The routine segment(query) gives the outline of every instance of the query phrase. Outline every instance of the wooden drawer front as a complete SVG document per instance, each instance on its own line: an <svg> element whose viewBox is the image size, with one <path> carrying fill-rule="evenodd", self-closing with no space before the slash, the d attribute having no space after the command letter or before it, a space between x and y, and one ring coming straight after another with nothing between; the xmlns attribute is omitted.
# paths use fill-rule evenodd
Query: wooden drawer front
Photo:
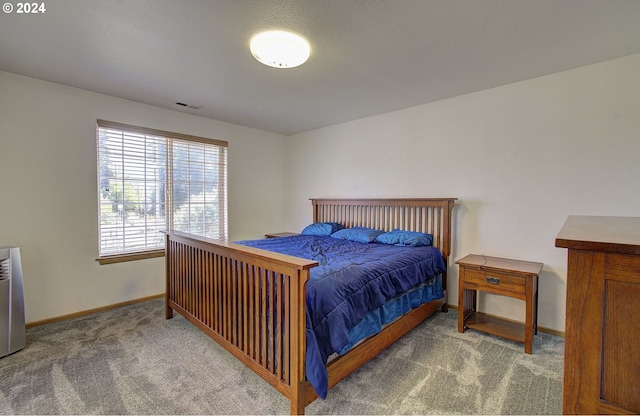
<svg viewBox="0 0 640 416"><path fill-rule="evenodd" d="M464 283L465 289L475 289L499 294L503 294L524 300L526 292L526 279L520 276L513 275L494 271L464 268Z"/></svg>
<svg viewBox="0 0 640 416"><path fill-rule="evenodd" d="M640 283L640 256L627 255L614 253L607 253L605 259L605 279L618 280L628 282Z"/></svg>

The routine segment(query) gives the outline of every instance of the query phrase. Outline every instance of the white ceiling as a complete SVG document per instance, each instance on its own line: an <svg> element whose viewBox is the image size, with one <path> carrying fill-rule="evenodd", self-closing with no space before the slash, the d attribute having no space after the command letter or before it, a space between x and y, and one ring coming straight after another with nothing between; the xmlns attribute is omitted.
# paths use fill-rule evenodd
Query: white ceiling
<svg viewBox="0 0 640 416"><path fill-rule="evenodd" d="M215 0L39 0L47 9L41 14L0 13L0 70L15 73L223 121L288 135L468 93L640 52L640 0ZM256 62L249 52L248 43L253 33L274 28L287 29L306 36L313 48L309 61L296 69L274 69ZM196 110L175 105L176 101L200 107Z"/></svg>

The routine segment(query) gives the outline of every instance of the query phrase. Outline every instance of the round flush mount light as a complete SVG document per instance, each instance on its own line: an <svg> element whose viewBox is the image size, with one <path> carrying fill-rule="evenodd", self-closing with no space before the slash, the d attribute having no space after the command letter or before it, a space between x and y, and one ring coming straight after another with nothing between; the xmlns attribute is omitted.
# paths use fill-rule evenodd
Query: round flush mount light
<svg viewBox="0 0 640 416"><path fill-rule="evenodd" d="M294 68L306 62L310 55L310 46L306 39L294 33L277 30L271 31L263 32L253 36L250 42L250 49L253 56L260 62L266 65L277 68Z"/></svg>

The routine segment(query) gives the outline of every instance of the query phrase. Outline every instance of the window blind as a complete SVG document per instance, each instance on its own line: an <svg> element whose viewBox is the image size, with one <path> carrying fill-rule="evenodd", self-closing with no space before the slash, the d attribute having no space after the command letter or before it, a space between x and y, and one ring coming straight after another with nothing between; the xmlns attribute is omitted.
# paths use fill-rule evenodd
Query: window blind
<svg viewBox="0 0 640 416"><path fill-rule="evenodd" d="M116 256L164 249L164 236L159 232L165 230L180 231L216 239L227 239L227 142L98 120L97 127L99 224L99 256Z"/></svg>

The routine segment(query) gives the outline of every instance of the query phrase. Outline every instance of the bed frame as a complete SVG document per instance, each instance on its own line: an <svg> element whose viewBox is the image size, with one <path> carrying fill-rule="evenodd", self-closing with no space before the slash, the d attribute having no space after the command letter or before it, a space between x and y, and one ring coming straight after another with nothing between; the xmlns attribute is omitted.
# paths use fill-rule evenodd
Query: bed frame
<svg viewBox="0 0 640 416"><path fill-rule="evenodd" d="M291 414L303 414L306 406L318 397L305 376L306 330L305 313L306 309L305 290L311 268L318 266L317 262L258 249L220 240L213 240L178 232L166 232L166 318L171 319L174 311L182 315L269 383L289 399ZM389 231L394 228L431 233L434 238L434 245L440 249L447 265L451 249L451 237L452 211L456 198L432 199L312 199L313 211L313 222L338 222L348 227L363 226ZM375 356L439 309L447 310L446 297L412 310L380 332L327 364L330 388ZM446 275L442 277L446 295Z"/></svg>

